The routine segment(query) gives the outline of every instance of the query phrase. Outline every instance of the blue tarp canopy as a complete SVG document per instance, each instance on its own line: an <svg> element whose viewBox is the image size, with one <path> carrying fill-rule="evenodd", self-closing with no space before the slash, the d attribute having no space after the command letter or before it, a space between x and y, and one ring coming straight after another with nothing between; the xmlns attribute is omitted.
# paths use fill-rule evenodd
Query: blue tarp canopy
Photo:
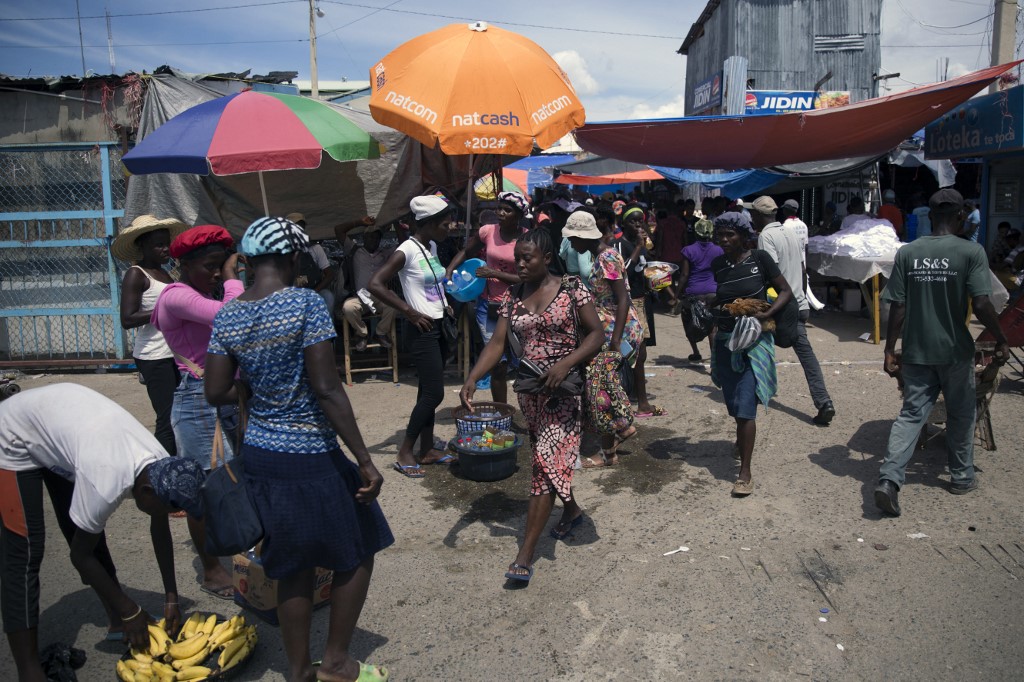
<svg viewBox="0 0 1024 682"><path fill-rule="evenodd" d="M725 195L729 197L741 197L761 192L789 177L784 174L758 169L752 169L715 173L705 173L697 170L679 169L656 166L652 168L676 184L700 184L710 189L718 189Z"/></svg>

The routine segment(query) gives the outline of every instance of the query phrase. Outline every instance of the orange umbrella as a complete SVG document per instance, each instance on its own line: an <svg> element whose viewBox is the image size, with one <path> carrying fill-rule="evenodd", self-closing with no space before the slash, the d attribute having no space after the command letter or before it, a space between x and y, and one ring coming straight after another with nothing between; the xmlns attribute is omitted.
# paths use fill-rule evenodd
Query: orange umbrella
<svg viewBox="0 0 1024 682"><path fill-rule="evenodd" d="M584 110L567 76L547 53L535 43L515 33L481 23L453 24L410 40L392 51L370 70L372 92L369 105L372 116L379 123L401 131L432 148L439 142L441 151L449 155L482 154L530 155L535 143L545 149L585 122Z"/></svg>

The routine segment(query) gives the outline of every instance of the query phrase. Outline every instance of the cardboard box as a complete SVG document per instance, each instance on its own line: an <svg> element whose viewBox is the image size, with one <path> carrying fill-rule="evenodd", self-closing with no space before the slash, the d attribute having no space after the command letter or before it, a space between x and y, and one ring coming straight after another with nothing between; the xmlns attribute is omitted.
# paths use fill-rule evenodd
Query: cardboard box
<svg viewBox="0 0 1024 682"><path fill-rule="evenodd" d="M232 573L235 590L234 602L252 612L266 622L274 626L279 625L276 609L278 604L277 595L277 581L267 577L258 558L250 559L247 555L240 554L233 556L233 568ZM315 574L315 582L313 596L313 608L317 608L329 602L334 571L317 567Z"/></svg>

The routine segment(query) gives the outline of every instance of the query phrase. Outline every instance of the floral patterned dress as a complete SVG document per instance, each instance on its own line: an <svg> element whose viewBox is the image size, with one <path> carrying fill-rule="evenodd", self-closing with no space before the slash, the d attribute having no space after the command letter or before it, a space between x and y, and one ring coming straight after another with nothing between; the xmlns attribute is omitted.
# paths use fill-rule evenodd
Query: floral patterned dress
<svg viewBox="0 0 1024 682"><path fill-rule="evenodd" d="M518 393L519 404L528 422L532 453L531 495L557 494L564 502L571 498L572 475L579 455L582 430L582 415L581 396L559 396ZM556 296L541 314L530 313L518 297L523 287L512 287L503 296L499 314L506 318L522 344L524 357L532 361L542 370L546 370L578 348L582 336L578 328L578 309L594 299L577 277L566 277Z"/></svg>
<svg viewBox="0 0 1024 682"><path fill-rule="evenodd" d="M596 257L587 282L587 286L593 294L596 308L605 333L605 343L602 350L620 350L609 348L615 325L617 310L617 304L612 287L613 280L622 280L629 291L625 263L620 254L614 249L609 248L600 252ZM637 349L644 332L637 313L631 302L629 312L621 338L629 343L632 348ZM631 366L635 365L636 353L629 360Z"/></svg>

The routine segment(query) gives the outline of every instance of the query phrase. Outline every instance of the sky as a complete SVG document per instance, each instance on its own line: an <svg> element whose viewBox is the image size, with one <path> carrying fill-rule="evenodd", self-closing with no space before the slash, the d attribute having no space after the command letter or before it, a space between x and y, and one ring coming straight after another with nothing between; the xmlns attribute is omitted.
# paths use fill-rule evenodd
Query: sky
<svg viewBox="0 0 1024 682"><path fill-rule="evenodd" d="M675 53L707 1L703 0L564 0L522 0L512 3L482 3L478 0L318 0L323 17L316 19L319 80L367 80L369 67L403 41L449 24L483 20L527 36L549 52L568 74L586 108L587 121L683 116L685 57ZM145 0L79 0L81 41L75 0L0 0L0 73L15 77L82 74L83 52L86 71L99 74L151 71L164 64L192 73L297 71L299 79L309 79L309 0L178 0L174 3ZM900 78L887 81L890 93L982 68L990 63L993 0L883 0L881 35L883 73L900 72ZM110 14L114 66L111 70L106 13Z"/></svg>

